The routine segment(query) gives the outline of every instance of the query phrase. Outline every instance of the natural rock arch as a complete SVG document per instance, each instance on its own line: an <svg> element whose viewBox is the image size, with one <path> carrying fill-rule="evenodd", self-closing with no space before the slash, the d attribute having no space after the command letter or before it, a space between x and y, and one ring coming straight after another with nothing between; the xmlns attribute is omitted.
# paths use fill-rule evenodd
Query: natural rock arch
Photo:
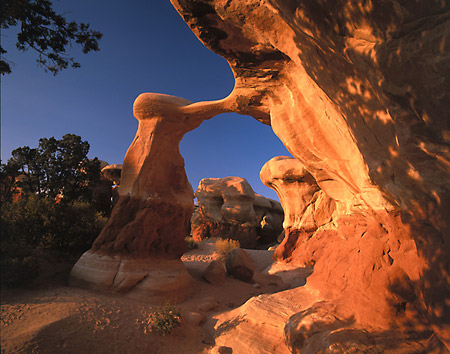
<svg viewBox="0 0 450 354"><path fill-rule="evenodd" d="M315 262L316 267L305 288L289 294L299 302L291 301L289 305L298 312L286 323L285 332L288 345L293 352L331 351L324 343L332 343L339 351L354 343L363 348L385 351L410 346L410 351L442 345L450 349L449 269L450 249L450 178L449 127L450 97L448 68L449 4L438 0L410 2L380 1L362 2L339 0L310 1L258 0L243 1L199 0L171 0L174 5L194 32L207 46L227 59L235 74L236 84L232 94L224 100L194 104L180 103L169 105L175 117L206 118L227 110L250 115L271 126L295 158L299 160L321 190L337 204L327 229L300 229L292 235L305 235L293 240L280 259ZM75 280L95 268L92 277L99 279L105 274L104 259L123 268L112 279L112 284L135 284L149 277L149 271L142 271L138 277L127 265L126 247L105 231L93 247L97 250L82 257L72 273ZM138 207L125 209L131 214L152 209L146 204L158 203L154 195L141 194L149 185L132 182L129 197L125 196L115 211L130 203ZM170 244L164 260L176 262L183 248ZM152 254L152 247L137 248L140 242L131 241L136 254ZM265 340L259 336L255 336L254 351ZM419 73L419 78L410 77L413 72ZM126 245L132 239L125 234ZM128 222L120 225L126 231Z"/></svg>
<svg viewBox="0 0 450 354"><path fill-rule="evenodd" d="M189 223L193 210L193 190L187 179L184 168L184 161L179 151L179 144L184 134L200 125L204 120L229 110L227 100L195 103L173 96L151 93L143 93L134 101L133 112L139 123L136 135L127 152L123 164L119 193L120 197L107 224L95 241L91 249L82 256L72 269L71 276L71 284L126 293L132 297L160 303L167 300L180 301L189 296L191 279L179 258L187 250L185 238L189 233Z"/></svg>
<svg viewBox="0 0 450 354"><path fill-rule="evenodd" d="M283 253L286 260L311 258L317 265L304 290L316 294L318 303L305 310L299 293L298 311L305 311L286 328L292 352L327 351L332 348L314 348L311 343L335 340L338 348L344 348L343 340L334 331L344 330L355 335L362 346L383 337L390 349L411 344L412 351L435 341L419 328L431 328L442 343L450 350L450 288L449 284L450 264L450 139L450 82L449 68L450 4L438 0L413 2L324 0L289 1L285 0L213 1L171 0L175 7L202 42L229 62L236 79L234 92L237 113L250 115L271 126L294 157L299 160L321 190L337 204L329 229L300 230L304 237L293 239ZM372 266L359 264L360 253L372 259ZM339 298L343 285L354 295ZM361 285L361 277L369 281L371 292ZM365 272L353 278L347 268ZM257 349L261 340L258 335L253 344ZM412 328L414 334L409 337L405 328Z"/></svg>

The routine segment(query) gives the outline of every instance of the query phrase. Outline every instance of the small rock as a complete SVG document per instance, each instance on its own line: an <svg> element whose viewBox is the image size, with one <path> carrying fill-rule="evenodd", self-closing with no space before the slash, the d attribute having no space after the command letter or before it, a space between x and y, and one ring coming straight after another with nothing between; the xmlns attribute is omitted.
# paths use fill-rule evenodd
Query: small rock
<svg viewBox="0 0 450 354"><path fill-rule="evenodd" d="M238 279L247 282L251 282L253 278L254 272L254 265L252 260L246 251L240 248L231 250L227 255L226 260L226 269L228 274L233 276Z"/></svg>
<svg viewBox="0 0 450 354"><path fill-rule="evenodd" d="M259 283L255 283L254 285L253 283L253 287L257 289L261 289L261 285Z"/></svg>
<svg viewBox="0 0 450 354"><path fill-rule="evenodd" d="M219 285L225 282L226 278L226 270L224 265L221 261L213 260L208 266L205 270L202 275L202 277L210 283L214 285Z"/></svg>
<svg viewBox="0 0 450 354"><path fill-rule="evenodd" d="M221 354L232 354L232 348L224 346L220 346L218 349L218 353Z"/></svg>

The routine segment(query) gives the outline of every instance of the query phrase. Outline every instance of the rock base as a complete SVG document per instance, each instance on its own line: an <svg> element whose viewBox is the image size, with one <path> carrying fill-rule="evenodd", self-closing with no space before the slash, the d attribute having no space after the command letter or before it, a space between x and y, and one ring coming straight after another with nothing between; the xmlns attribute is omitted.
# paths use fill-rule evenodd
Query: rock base
<svg viewBox="0 0 450 354"><path fill-rule="evenodd" d="M70 285L98 290L120 293L137 300L158 304L162 304L168 301L172 303L180 303L190 296L193 288L192 283L192 278L180 260L126 258L118 255L113 256L96 253L92 251L87 251L80 258L71 271L70 280Z"/></svg>

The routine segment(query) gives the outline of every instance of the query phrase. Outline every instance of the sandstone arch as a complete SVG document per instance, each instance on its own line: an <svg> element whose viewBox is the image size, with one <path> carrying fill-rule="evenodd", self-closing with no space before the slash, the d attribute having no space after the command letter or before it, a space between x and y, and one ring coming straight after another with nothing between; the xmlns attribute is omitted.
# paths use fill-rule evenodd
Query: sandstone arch
<svg viewBox="0 0 450 354"><path fill-rule="evenodd" d="M347 329L354 332L360 344L382 337L386 344L381 350L386 352L410 343L410 352L434 342L433 337L426 343L427 334L419 328L432 328L441 343L450 349L449 263L450 255L450 139L450 82L449 68L450 4L438 0L409 2L385 1L289 1L285 0L213 1L171 0L193 31L206 46L227 59L235 75L236 83L233 94L236 112L251 115L272 128L291 153L314 179L318 187L337 204L329 230L309 230L305 237L283 253L288 261L306 256L294 251L301 249L311 256L317 246L324 251L315 253L316 270L304 290L316 291L318 304L311 307L312 318L302 314L297 328L310 325L322 338L337 338L332 331ZM289 342L294 352L314 352L312 345L315 339ZM359 264L359 254L371 249L377 251L365 253L365 257L372 257L372 266ZM370 278L371 288L379 291L367 292L358 281ZM353 279L345 267L365 271ZM346 299L339 296L344 285L353 295ZM407 327L416 329L416 339L404 335ZM303 295L298 294L298 309L311 305L301 301ZM333 325L327 319L336 318ZM330 348L315 348L327 352ZM257 339L253 344L260 349Z"/></svg>
<svg viewBox="0 0 450 354"><path fill-rule="evenodd" d="M228 110L226 100L211 102L192 103L187 100L173 96L151 93L143 93L134 101L133 112L139 123L136 135L128 150L123 163L118 202L115 206L108 222L89 251L85 253L75 265L71 273L71 284L125 293L133 297L155 302L159 302L168 300L180 301L189 295L191 279L179 258L186 250L185 238L189 233L189 223L193 210L193 190L187 179L184 168L184 161L179 151L179 144L184 134L200 125L203 121Z"/></svg>

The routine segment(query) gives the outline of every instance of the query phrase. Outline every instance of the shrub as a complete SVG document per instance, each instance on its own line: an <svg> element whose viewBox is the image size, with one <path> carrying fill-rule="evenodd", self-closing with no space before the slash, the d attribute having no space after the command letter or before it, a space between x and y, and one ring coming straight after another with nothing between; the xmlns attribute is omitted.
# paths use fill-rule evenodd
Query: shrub
<svg viewBox="0 0 450 354"><path fill-rule="evenodd" d="M186 237L185 240L187 243L188 247L188 251L190 251L194 249L198 249L198 247L199 247L197 242L192 239L194 238L190 237Z"/></svg>
<svg viewBox="0 0 450 354"><path fill-rule="evenodd" d="M2 276L2 285L13 287L24 285L31 282L38 274L38 259L32 257L32 250L39 248L55 249L70 255L78 255L90 248L93 242L105 224L107 220L98 213L87 203L76 202L65 204L57 204L49 198L42 198L32 195L13 203L4 202L1 206L1 239L0 252L1 260L0 264Z"/></svg>
<svg viewBox="0 0 450 354"><path fill-rule="evenodd" d="M226 239L219 239L221 238L217 239L215 244L216 248L216 252L218 253L219 257L219 259L224 260L229 252L233 249L241 247L240 246L240 244L238 240Z"/></svg>
<svg viewBox="0 0 450 354"><path fill-rule="evenodd" d="M158 307L155 312L150 315L150 322L152 331L155 331L162 335L171 334L175 327L179 325L181 321L181 317L179 312L172 306L167 302L166 305L161 307Z"/></svg>
<svg viewBox="0 0 450 354"><path fill-rule="evenodd" d="M25 257L17 256L15 257L2 257L0 262L1 276L1 283L2 287L14 288L23 286L28 285L38 276L39 272L39 263L37 259L30 257Z"/></svg>
<svg viewBox="0 0 450 354"><path fill-rule="evenodd" d="M71 253L75 253L83 252L90 248L93 242L100 232L108 220L94 209L89 203L83 202L75 202L70 204L63 204L57 205L46 226L46 232L42 238L42 245L47 248L62 250Z"/></svg>

